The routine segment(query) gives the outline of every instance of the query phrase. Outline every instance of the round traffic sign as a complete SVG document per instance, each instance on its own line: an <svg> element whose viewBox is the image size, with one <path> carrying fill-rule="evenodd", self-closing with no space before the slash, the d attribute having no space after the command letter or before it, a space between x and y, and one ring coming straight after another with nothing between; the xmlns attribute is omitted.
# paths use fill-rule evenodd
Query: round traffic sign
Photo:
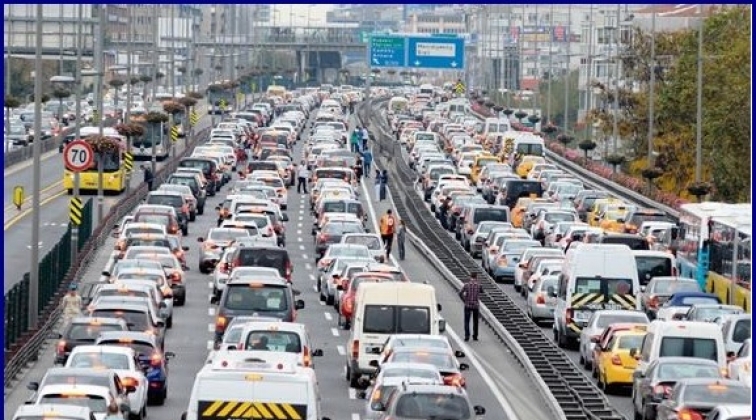
<svg viewBox="0 0 756 420"><path fill-rule="evenodd" d="M94 152L90 144L83 140L74 140L67 145L64 150L64 160L66 168L73 172L81 172L91 167L94 161Z"/></svg>

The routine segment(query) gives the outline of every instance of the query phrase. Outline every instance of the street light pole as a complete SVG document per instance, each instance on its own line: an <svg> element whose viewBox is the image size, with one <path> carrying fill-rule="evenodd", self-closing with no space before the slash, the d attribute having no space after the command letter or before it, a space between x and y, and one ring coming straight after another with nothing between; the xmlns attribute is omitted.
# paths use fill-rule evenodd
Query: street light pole
<svg viewBox="0 0 756 420"><path fill-rule="evenodd" d="M698 11L701 18L698 35L697 73L696 125L696 149L695 172L695 182L701 182L702 174L702 127L703 123L702 116L702 102L703 80L703 62L704 58L703 53L704 19L703 10L703 6L699 4Z"/></svg>
<svg viewBox="0 0 756 420"><path fill-rule="evenodd" d="M77 59L74 72L75 94L75 98L76 102L75 107L76 117L74 121L74 138L78 140L80 136L81 121L82 77L81 71L83 42L82 36L83 30L83 25L77 25L76 40ZM72 261L74 261L78 253L79 231L78 225L72 223L71 238ZM76 170L73 174L73 196L78 199L80 195L80 174ZM83 4L78 4L77 17L80 22L83 17Z"/></svg>
<svg viewBox="0 0 756 420"><path fill-rule="evenodd" d="M42 75L43 71L42 58L43 22L43 6L39 3L36 7L36 40L34 90L34 112L35 118L33 123L35 136L32 147L33 153L33 184L32 207L31 257L30 271L28 324L30 328L35 328L39 313L39 290L40 216L41 153L41 144L42 140L41 131L42 107Z"/></svg>
<svg viewBox="0 0 756 420"><path fill-rule="evenodd" d="M96 101L99 120L98 125L99 135L103 137L104 127L104 109L103 96L104 68L104 63L103 59L104 51L105 27L107 22L107 6L104 4L100 4L98 13L99 23L95 55L97 76L96 77ZM97 205L98 223L102 222L104 218L104 155L101 153L96 153L97 158L98 180Z"/></svg>
<svg viewBox="0 0 756 420"><path fill-rule="evenodd" d="M176 96L175 83L175 35L175 5L169 5L170 9L170 28L171 46L169 56L170 63L169 67L170 71L170 79L172 100L175 100ZM173 140L172 134L168 134L171 142L171 154L174 158L177 152L176 148L176 144ZM169 112L169 133L172 133L174 122L174 114Z"/></svg>
<svg viewBox="0 0 756 420"><path fill-rule="evenodd" d="M127 32L127 87L126 109L124 111L124 123L130 123L130 112L132 100L132 85L131 81L134 76L133 69L133 31L134 27L133 22L133 5L127 5L127 17L128 21ZM130 191L131 180L133 171L133 167L132 170L126 173L126 192ZM126 151L130 154L132 153L132 139L130 135L127 139Z"/></svg>
<svg viewBox="0 0 756 420"><path fill-rule="evenodd" d="M5 23L8 30L8 41L4 48L6 49L5 56L5 80L4 95L7 99L11 94L10 82L11 80L11 50L13 42L13 12L14 6L10 3L8 6L8 13L5 19ZM11 115L8 111L5 118L5 135L10 134L10 125ZM8 151L10 143L6 142L4 146L4 150Z"/></svg>
<svg viewBox="0 0 756 420"><path fill-rule="evenodd" d="M568 3L568 21L566 27L567 35L565 80L564 95L564 104L563 127L563 131L566 136L569 126L569 92L571 77L570 63L571 59L571 27L572 9L572 5Z"/></svg>
<svg viewBox="0 0 756 420"><path fill-rule="evenodd" d="M651 54L650 73L648 115L648 130L647 135L648 151L647 162L649 169L653 167L654 163L653 150L654 113L655 78L656 69L655 42L656 18L656 11L652 15L651 38Z"/></svg>
<svg viewBox="0 0 756 420"><path fill-rule="evenodd" d="M618 127L619 111L619 104L620 88L619 83L622 79L620 74L621 56L622 51L620 47L621 35L621 5L617 4L617 20L615 38L614 36L617 52L615 58L616 61L615 66L615 71L616 73L614 77L615 83L615 92L613 106L612 146L612 153L616 155L618 152L618 143L619 131Z"/></svg>
<svg viewBox="0 0 756 420"><path fill-rule="evenodd" d="M547 106L546 119L549 124L553 124L551 118L552 96L553 62L553 42L554 34L551 34L549 41L548 69L547 92ZM550 29L548 30L553 31L554 25L553 27L554 19L553 20L554 13L554 9L553 4L551 4L549 13L550 21L549 23Z"/></svg>

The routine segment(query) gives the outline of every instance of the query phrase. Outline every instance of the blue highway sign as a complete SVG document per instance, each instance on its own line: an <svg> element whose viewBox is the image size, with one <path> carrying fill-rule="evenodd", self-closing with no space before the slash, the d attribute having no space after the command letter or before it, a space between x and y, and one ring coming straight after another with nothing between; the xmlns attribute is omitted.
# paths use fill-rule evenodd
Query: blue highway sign
<svg viewBox="0 0 756 420"><path fill-rule="evenodd" d="M371 67L406 67L406 38L401 36L396 36L372 34L370 37L370 56L369 58Z"/></svg>
<svg viewBox="0 0 756 420"><path fill-rule="evenodd" d="M407 67L416 68L438 69L455 70L464 70L464 49L465 47L463 38L442 37L436 36L431 37L413 36L409 36L407 44Z"/></svg>

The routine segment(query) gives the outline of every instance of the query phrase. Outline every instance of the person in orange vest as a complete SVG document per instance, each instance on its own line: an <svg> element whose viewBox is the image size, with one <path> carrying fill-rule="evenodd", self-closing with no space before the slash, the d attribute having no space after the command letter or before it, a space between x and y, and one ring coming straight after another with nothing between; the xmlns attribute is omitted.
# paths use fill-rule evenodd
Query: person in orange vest
<svg viewBox="0 0 756 420"><path fill-rule="evenodd" d="M390 256L395 232L396 228L396 221L392 213L392 209L388 209L386 213L380 220L380 231L381 237L383 241L386 255L385 259L388 260Z"/></svg>

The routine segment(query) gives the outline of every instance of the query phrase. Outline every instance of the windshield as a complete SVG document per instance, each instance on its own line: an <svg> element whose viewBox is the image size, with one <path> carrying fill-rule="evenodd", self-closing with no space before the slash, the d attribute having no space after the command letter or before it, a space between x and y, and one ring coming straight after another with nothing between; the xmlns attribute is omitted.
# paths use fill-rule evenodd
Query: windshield
<svg viewBox="0 0 756 420"><path fill-rule="evenodd" d="M455 420L465 420L470 419L470 408L466 399L459 395L448 393L439 394L431 393L409 393L401 396L397 402L395 413L397 417L413 419L432 419Z"/></svg>
<svg viewBox="0 0 756 420"><path fill-rule="evenodd" d="M249 231L242 229L215 229L211 231L208 239L215 241L233 241L238 238L243 237L249 236Z"/></svg>
<svg viewBox="0 0 756 420"><path fill-rule="evenodd" d="M648 320L646 316L642 314L633 314L632 312L627 314L603 314L599 316L595 326L598 328L606 328L613 324L618 323L634 323L647 324Z"/></svg>
<svg viewBox="0 0 756 420"><path fill-rule="evenodd" d="M714 339L693 337L663 337L660 348L659 357L689 357L700 358L714 361L718 360L717 344Z"/></svg>
<svg viewBox="0 0 756 420"><path fill-rule="evenodd" d="M433 370L413 368L397 368L387 369L384 367L381 372L382 372L384 378L402 377L415 378L420 378L434 380L438 379L438 373Z"/></svg>
<svg viewBox="0 0 756 420"><path fill-rule="evenodd" d="M565 213L549 212L544 215L545 220L550 223L574 221L575 217L570 213Z"/></svg>
<svg viewBox="0 0 756 420"><path fill-rule="evenodd" d="M227 287L228 292L225 307L230 310L256 311L263 312L280 312L288 310L288 301L286 298L286 288L282 287L272 286L254 287L246 285L238 285L240 286Z"/></svg>
<svg viewBox="0 0 756 420"><path fill-rule="evenodd" d="M730 404L751 404L751 388L743 386L732 386L713 384L697 384L695 385L686 385L681 399L686 402L697 403L711 404L716 406Z"/></svg>
<svg viewBox="0 0 756 420"><path fill-rule="evenodd" d="M367 249L362 247L340 246L331 246L328 251L329 257L334 258L344 257L345 258L359 258L368 259L370 258L370 254Z"/></svg>
<svg viewBox="0 0 756 420"><path fill-rule="evenodd" d="M698 304L713 304L711 303L717 304L719 303L717 298L713 296L710 297L706 296L691 296L687 297L683 297L678 303L677 306L692 306Z"/></svg>
<svg viewBox="0 0 756 420"><path fill-rule="evenodd" d="M111 325L95 324L75 324L71 326L69 331L66 335L67 340L74 341L89 341L94 342L99 335L103 332L114 331L120 331L123 329L117 325L109 324Z"/></svg>
<svg viewBox="0 0 756 420"><path fill-rule="evenodd" d="M363 229L361 225L357 223L341 222L331 222L323 226L322 231L324 233L336 235L342 235L346 233L362 233Z"/></svg>
<svg viewBox="0 0 756 420"><path fill-rule="evenodd" d="M703 321L712 321L718 318L733 314L738 314L743 312L740 308L717 308L700 308L695 311L695 319Z"/></svg>
<svg viewBox="0 0 756 420"><path fill-rule="evenodd" d="M474 211L473 223L477 224L483 221L492 221L509 222L508 213L505 209L489 208L479 208Z"/></svg>
<svg viewBox="0 0 756 420"><path fill-rule="evenodd" d="M95 153L94 158L94 163L91 169L93 170L97 170L100 161L102 161L103 172L112 172L116 171L120 169L120 150L117 151L101 153Z"/></svg>
<svg viewBox="0 0 756 420"><path fill-rule="evenodd" d="M440 371L457 370L456 360L450 355L446 353L434 352L426 352L420 349L412 351L404 351L396 352L391 356L390 361L393 362L416 363L429 364L437 367Z"/></svg>
<svg viewBox="0 0 756 420"><path fill-rule="evenodd" d="M642 341L645 335L633 334L629 335L620 336L618 344L615 348L624 350L637 349L641 348Z"/></svg>
<svg viewBox="0 0 756 420"><path fill-rule="evenodd" d="M345 238L344 243L351 244L365 245L369 250L378 250L382 249L382 244L379 238L372 236L353 236Z"/></svg>
<svg viewBox="0 0 756 420"><path fill-rule="evenodd" d="M364 314L363 329L363 333L390 334L404 333L409 334L430 334L430 319L428 307L395 306L391 305L366 305Z"/></svg>
<svg viewBox="0 0 756 420"><path fill-rule="evenodd" d="M126 227L124 232L125 236L139 235L144 234L160 235L165 234L164 230L157 228L139 227L129 228L131 227Z"/></svg>
<svg viewBox="0 0 756 420"><path fill-rule="evenodd" d="M657 374L657 379L661 381L667 381L678 380L688 378L720 378L720 373L716 365L708 365L697 363L664 363L659 366Z"/></svg>
<svg viewBox="0 0 756 420"><path fill-rule="evenodd" d="M134 219L135 222L153 223L162 225L167 226L170 224L170 217L167 215L156 214L152 213L153 214L137 214Z"/></svg>
<svg viewBox="0 0 756 420"><path fill-rule="evenodd" d="M111 310L103 310L95 309L91 315L92 317L113 318L121 318L126 322L130 331L146 331L149 327L149 323L147 315L145 312Z"/></svg>
<svg viewBox="0 0 756 420"><path fill-rule="evenodd" d="M126 370L130 369L129 362L129 357L125 354L101 352L92 352L88 353L77 353L72 356L69 362L68 366L74 368L101 368L121 370Z"/></svg>
<svg viewBox="0 0 756 420"><path fill-rule="evenodd" d="M112 340L102 340L99 344L103 345L114 346L118 346L125 347L133 349L138 356L150 355L156 350L153 346L149 344L141 342L124 342Z"/></svg>
<svg viewBox="0 0 756 420"><path fill-rule="evenodd" d="M107 402L104 397L97 395L65 394L49 394L45 395L39 400L38 404L56 404L73 406L86 407L95 412L106 412L107 408Z"/></svg>
<svg viewBox="0 0 756 420"><path fill-rule="evenodd" d="M244 348L246 350L300 353L302 348L299 335L293 332L279 331L253 331L248 334Z"/></svg>
<svg viewBox="0 0 756 420"><path fill-rule="evenodd" d="M672 294L678 292L695 292L699 291L699 287L697 282L689 281L663 280L661 281L656 280L653 290L653 293L660 294Z"/></svg>

